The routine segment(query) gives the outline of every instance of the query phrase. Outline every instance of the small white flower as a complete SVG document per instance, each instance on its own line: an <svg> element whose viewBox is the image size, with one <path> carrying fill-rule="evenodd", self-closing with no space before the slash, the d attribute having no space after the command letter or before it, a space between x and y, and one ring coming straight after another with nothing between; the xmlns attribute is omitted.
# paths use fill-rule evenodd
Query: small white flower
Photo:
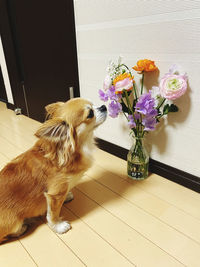
<svg viewBox="0 0 200 267"><path fill-rule="evenodd" d="M155 107L157 107L162 103L163 99L160 93L160 88L155 86L153 86L152 89L151 91L150 89L151 97L155 99ZM168 104L171 105L173 102L170 100L166 99L164 103L160 108L161 114L163 111L164 106Z"/></svg>
<svg viewBox="0 0 200 267"><path fill-rule="evenodd" d="M151 95L151 97L155 99L155 107L156 107L160 104L162 99L161 100L160 88L155 86L154 85L150 91Z"/></svg>
<svg viewBox="0 0 200 267"><path fill-rule="evenodd" d="M121 67L119 67L122 63L122 56L119 56L117 64L116 64L111 60L110 59L109 64L106 70L112 81L113 80L114 80L116 76L118 76L121 72L121 70L122 72Z"/></svg>
<svg viewBox="0 0 200 267"><path fill-rule="evenodd" d="M112 62L110 59L109 64L106 70L108 74L110 74L114 72L117 66L116 65L113 61Z"/></svg>

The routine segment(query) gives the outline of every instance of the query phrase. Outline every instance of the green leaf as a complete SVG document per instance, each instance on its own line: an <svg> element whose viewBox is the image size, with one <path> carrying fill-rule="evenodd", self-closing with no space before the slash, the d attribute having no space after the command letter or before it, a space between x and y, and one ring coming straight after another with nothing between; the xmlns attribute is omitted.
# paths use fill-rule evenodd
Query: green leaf
<svg viewBox="0 0 200 267"><path fill-rule="evenodd" d="M132 92L133 91L131 91L126 92L128 93L128 95L129 97Z"/></svg>
<svg viewBox="0 0 200 267"><path fill-rule="evenodd" d="M178 112L178 110L179 110L177 106L173 104L169 105L170 104L166 104L164 107L163 111L163 115L166 115L170 112Z"/></svg>
<svg viewBox="0 0 200 267"><path fill-rule="evenodd" d="M126 91L124 88L122 92L122 97L125 98L126 96L126 92L128 95L129 97L132 92L133 91Z"/></svg>
<svg viewBox="0 0 200 267"><path fill-rule="evenodd" d="M163 109L163 114L166 115L169 113L170 106L168 105L170 104L166 104Z"/></svg>
<svg viewBox="0 0 200 267"><path fill-rule="evenodd" d="M125 98L126 94L125 96L125 90L123 90L122 93L122 98Z"/></svg>
<svg viewBox="0 0 200 267"><path fill-rule="evenodd" d="M173 104L171 104L169 108L169 112L178 112L178 110L179 110L177 106Z"/></svg>
<svg viewBox="0 0 200 267"><path fill-rule="evenodd" d="M121 103L123 112L130 114L128 107L122 102Z"/></svg>

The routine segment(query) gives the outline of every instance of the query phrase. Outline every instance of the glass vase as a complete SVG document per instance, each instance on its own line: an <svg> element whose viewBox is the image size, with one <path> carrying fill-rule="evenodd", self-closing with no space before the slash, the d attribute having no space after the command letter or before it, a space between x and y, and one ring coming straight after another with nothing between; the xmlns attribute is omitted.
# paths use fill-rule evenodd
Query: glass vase
<svg viewBox="0 0 200 267"><path fill-rule="evenodd" d="M149 157L149 155L144 145L144 138L133 137L133 144L131 148L128 153L127 158L127 172L129 177L135 180L142 180L148 177Z"/></svg>

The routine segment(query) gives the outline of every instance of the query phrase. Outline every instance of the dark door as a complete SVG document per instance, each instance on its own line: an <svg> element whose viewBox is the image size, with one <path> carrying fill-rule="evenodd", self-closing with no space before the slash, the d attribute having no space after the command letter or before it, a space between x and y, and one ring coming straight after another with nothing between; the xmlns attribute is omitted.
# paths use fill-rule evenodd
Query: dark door
<svg viewBox="0 0 200 267"><path fill-rule="evenodd" d="M7 0L7 8L9 15L10 24L13 40L15 46L16 58L18 62L18 66L22 84L22 88L27 110L27 114L32 118L42 121L44 120L45 113L44 109L45 105L58 101L65 101L69 99L69 88L74 87L74 96L79 96L79 89L75 30L73 0L61 0L57 1L53 0ZM18 100L16 94L14 99Z"/></svg>

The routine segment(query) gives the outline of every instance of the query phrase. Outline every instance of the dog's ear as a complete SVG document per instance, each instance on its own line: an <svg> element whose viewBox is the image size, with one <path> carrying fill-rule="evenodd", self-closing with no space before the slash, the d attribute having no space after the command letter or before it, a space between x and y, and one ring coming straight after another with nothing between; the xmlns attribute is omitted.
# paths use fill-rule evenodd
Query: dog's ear
<svg viewBox="0 0 200 267"><path fill-rule="evenodd" d="M76 132L73 127L68 124L68 123L61 119L51 119L46 121L45 121L35 134L35 136L39 138L43 138L51 142L57 143L61 142L65 143L65 147L71 155L75 150L75 146Z"/></svg>
<svg viewBox="0 0 200 267"><path fill-rule="evenodd" d="M48 152L48 156L50 154L51 158L56 158L58 159L58 163L61 167L64 163L65 165L71 157L75 151L75 140L76 136L75 131L73 127L68 125L66 122L60 119L52 119L45 121L35 134L37 138L44 139L48 142L54 144L54 145L50 147L54 148ZM46 147L47 144L44 143Z"/></svg>
<svg viewBox="0 0 200 267"><path fill-rule="evenodd" d="M39 138L43 138L56 142L63 141L61 140L67 139L68 132L69 128L69 126L64 120L58 119L50 119L52 120L48 120L44 123L42 125L37 131L35 134L35 136Z"/></svg>
<svg viewBox="0 0 200 267"><path fill-rule="evenodd" d="M57 111L64 103L65 102L55 102L57 103L50 104L45 107L46 113L47 111L46 119L50 119L51 118L55 115Z"/></svg>

